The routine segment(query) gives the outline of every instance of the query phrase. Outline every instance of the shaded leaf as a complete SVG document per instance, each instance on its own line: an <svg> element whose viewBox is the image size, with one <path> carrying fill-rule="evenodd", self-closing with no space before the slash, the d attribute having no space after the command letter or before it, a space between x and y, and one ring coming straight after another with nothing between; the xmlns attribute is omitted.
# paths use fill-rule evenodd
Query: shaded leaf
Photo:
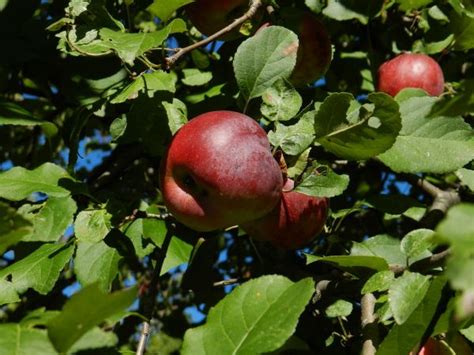
<svg viewBox="0 0 474 355"><path fill-rule="evenodd" d="M63 309L59 315L48 323L48 335L55 347L60 352L65 352L85 334L106 319L118 313L123 312L126 308L130 306L136 297L137 290L133 288L108 294L103 293L96 285L90 285L72 296L66 303Z"/></svg>

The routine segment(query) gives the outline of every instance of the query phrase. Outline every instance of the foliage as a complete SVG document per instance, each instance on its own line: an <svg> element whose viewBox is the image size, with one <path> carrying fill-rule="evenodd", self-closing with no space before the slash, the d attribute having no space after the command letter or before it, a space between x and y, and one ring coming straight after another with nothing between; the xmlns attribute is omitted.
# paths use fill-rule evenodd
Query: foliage
<svg viewBox="0 0 474 355"><path fill-rule="evenodd" d="M462 333L463 341L473 342L474 252L474 6L470 0L419 1L283 0L267 1L255 18L275 23L254 34L259 25L245 20L239 38L228 42L212 41L183 54L178 51L203 39L188 18L185 9L190 0L4 0L0 2L0 196L0 354L134 354L146 317L152 316L148 353L220 354L273 352L333 354L344 353L375 353L405 355L432 336L447 340ZM176 224L163 205L159 188L159 163L174 132L199 113L222 109L244 112L263 126L277 155L281 153L298 192L331 198L331 212L324 232L302 251L281 251L263 242L252 241L238 227L202 234ZM440 63L447 83L442 97L431 97L419 90L405 89L394 98L374 90L378 65L405 50L429 54ZM332 36L333 56L328 73L316 83L296 89L289 80L301 41L281 15L300 10L314 12ZM273 5L271 16L262 9Z"/></svg>

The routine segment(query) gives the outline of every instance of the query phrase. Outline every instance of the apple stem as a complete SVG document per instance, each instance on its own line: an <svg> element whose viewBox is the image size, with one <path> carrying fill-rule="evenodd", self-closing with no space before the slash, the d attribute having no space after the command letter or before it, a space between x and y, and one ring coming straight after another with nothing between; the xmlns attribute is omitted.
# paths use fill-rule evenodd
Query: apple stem
<svg viewBox="0 0 474 355"><path fill-rule="evenodd" d="M248 10L240 17L236 19L231 23L217 32L210 36L204 39L186 47L180 48L176 53L169 57L165 59L166 67L168 69L182 56L187 53L191 52L193 50L206 45L211 42L217 39L223 35L233 30L254 16L259 8L263 5L261 0L253 0Z"/></svg>
<svg viewBox="0 0 474 355"><path fill-rule="evenodd" d="M143 355L145 352L147 339L151 328L150 324L154 311L156 303L156 299L158 294L158 284L161 274L161 270L172 238L174 234L174 224L167 224L168 228L163 243L158 251L156 248L157 258L155 268L154 268L151 280L146 291L143 295L141 302L143 302L144 315L146 319L142 324L139 342L136 351L136 355Z"/></svg>

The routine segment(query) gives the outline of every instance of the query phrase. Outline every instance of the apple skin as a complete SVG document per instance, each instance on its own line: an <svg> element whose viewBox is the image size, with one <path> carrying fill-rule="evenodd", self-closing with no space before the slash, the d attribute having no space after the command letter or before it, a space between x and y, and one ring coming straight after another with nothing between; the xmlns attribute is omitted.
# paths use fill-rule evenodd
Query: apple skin
<svg viewBox="0 0 474 355"><path fill-rule="evenodd" d="M417 88L425 90L430 96L438 96L443 92L444 86L444 76L441 68L435 60L424 54L404 53L394 58L383 63L378 70L378 90L395 97L398 92L405 88Z"/></svg>
<svg viewBox="0 0 474 355"><path fill-rule="evenodd" d="M432 337L430 337L417 353L413 351L408 355L449 355L453 352L442 342ZM472 355L473 352L468 344L460 334L454 334L448 341L449 345L454 351L456 355Z"/></svg>
<svg viewBox="0 0 474 355"><path fill-rule="evenodd" d="M284 186L281 201L270 213L259 219L240 225L243 230L251 237L258 240L271 242L274 246L288 250L298 249L304 246L314 239L314 237L322 231L328 214L329 202L327 198L314 197L291 190L295 183L289 178Z"/></svg>
<svg viewBox="0 0 474 355"><path fill-rule="evenodd" d="M160 185L165 205L178 221L197 231L208 231L224 228L257 219L270 212L280 200L283 181L282 174L278 164L272 155L270 145L265 131L251 118L238 112L226 111L213 111L197 116L182 127L173 138L162 161L160 169Z"/></svg>
<svg viewBox="0 0 474 355"><path fill-rule="evenodd" d="M249 0L197 0L186 6L186 12L193 25L204 35L209 36L215 33L229 24L244 13L249 7ZM241 33L237 30L218 38L221 40L231 40L239 37Z"/></svg>
<svg viewBox="0 0 474 355"><path fill-rule="evenodd" d="M290 77L290 81L294 86L299 87L312 83L318 79L326 73L330 65L332 57L332 50L330 37L323 23L319 21L317 17L311 13L305 11L301 12L291 9L286 16L283 8L283 25L295 32L298 36L299 42L295 67Z"/></svg>

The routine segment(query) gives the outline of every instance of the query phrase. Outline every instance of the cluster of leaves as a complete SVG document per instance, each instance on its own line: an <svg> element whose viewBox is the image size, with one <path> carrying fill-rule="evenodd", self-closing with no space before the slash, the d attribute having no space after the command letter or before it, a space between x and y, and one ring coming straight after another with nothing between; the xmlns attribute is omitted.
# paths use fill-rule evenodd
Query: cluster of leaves
<svg viewBox="0 0 474 355"><path fill-rule="evenodd" d="M0 0L0 39L5 50L0 59L0 264L0 353L134 353L150 286L158 289L149 353L259 353L284 350L317 353L358 352L367 338L377 345L379 354L406 354L429 337L460 332L474 343L474 278L474 137L472 128L474 108L474 6L469 0L395 0L385 1L317 0L272 2L278 20L280 5L314 12L324 21L333 42L333 61L323 81L297 90L287 80L296 62L296 52L284 51L299 39L283 22L260 31L258 36L246 36L234 41L213 43L181 57L169 71L165 60L178 50L202 39L185 15L186 0L72 0L68 1ZM262 123L274 148L284 154L289 173L301 193L331 197L331 213L324 233L302 252L283 252L251 241L237 229L203 235L170 224L158 190L158 166L172 134L196 114L219 109L242 110ZM404 90L395 98L373 90L378 64L405 50L432 54L442 66L448 85L442 98L433 98L418 90ZM443 190L463 201L439 217L439 205L445 205ZM366 299L373 299L373 322L369 328L364 322ZM164 254L158 285L150 284L154 267ZM221 285L227 278L243 284L235 288Z"/></svg>

